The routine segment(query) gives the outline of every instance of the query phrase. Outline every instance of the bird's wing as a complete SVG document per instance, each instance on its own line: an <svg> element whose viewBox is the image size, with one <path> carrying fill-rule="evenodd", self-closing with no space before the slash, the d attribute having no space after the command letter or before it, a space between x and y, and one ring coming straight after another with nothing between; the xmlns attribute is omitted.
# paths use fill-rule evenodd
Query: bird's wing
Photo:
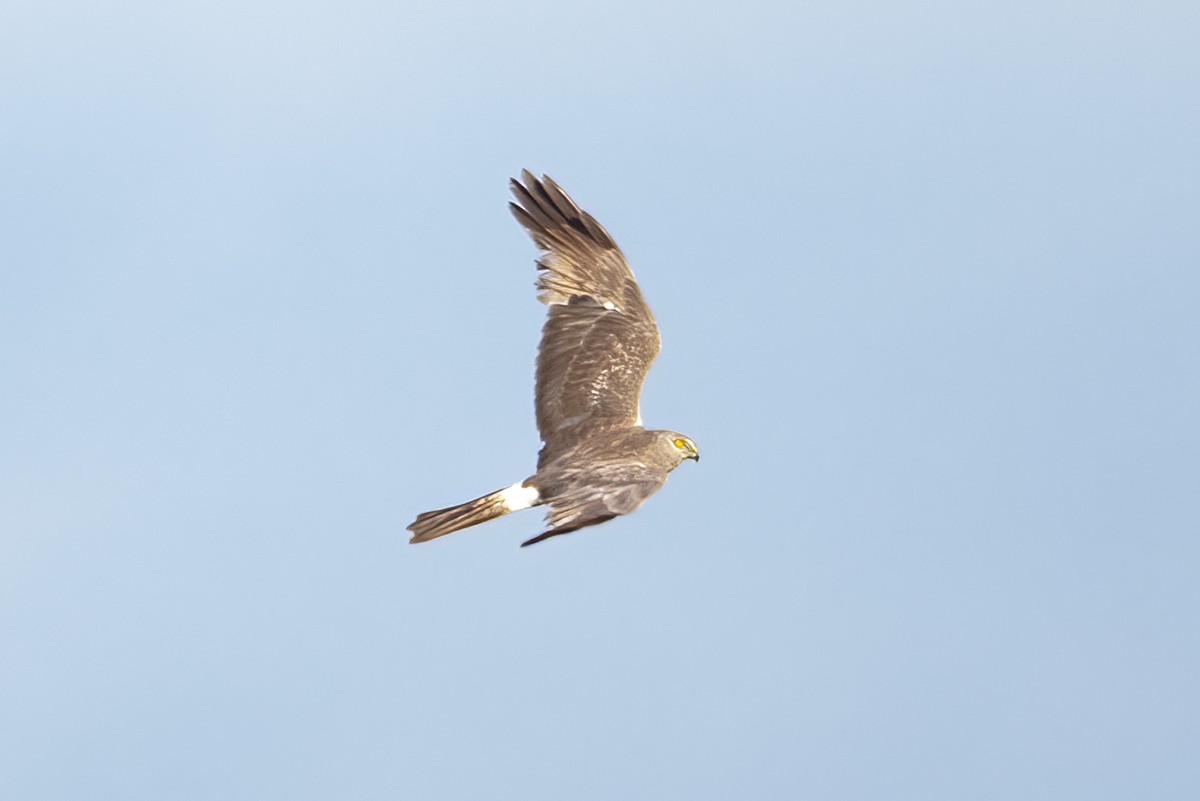
<svg viewBox="0 0 1200 801"><path fill-rule="evenodd" d="M651 495L663 486L666 477L664 473L647 468L633 472L617 483L594 487L581 487L550 500L547 515L548 530L522 544L522 548L546 539L610 520L615 517L633 512Z"/></svg>
<svg viewBox="0 0 1200 801"><path fill-rule="evenodd" d="M659 350L659 331L625 258L607 232L588 213L580 209L547 175L540 180L523 170L521 182L510 182L516 201L509 208L543 252L537 263L539 299L550 307L539 350L536 380L536 410L538 427L545 445L539 463L544 463L595 430L639 425L639 399L642 383Z"/></svg>

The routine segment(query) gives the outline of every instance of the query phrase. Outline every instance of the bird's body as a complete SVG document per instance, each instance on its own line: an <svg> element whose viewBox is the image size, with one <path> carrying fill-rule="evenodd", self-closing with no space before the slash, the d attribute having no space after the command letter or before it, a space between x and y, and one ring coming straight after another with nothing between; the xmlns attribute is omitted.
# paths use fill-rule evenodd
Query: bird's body
<svg viewBox="0 0 1200 801"><path fill-rule="evenodd" d="M539 455L537 472L523 481L464 504L421 514L409 527L413 543L422 542L531 506L549 505L548 530L523 545L629 514L665 483L667 474L685 460L700 458L694 441L674 431L643 429L639 405L641 385L660 347L655 321L622 254L604 229L545 175L540 182L526 170L523 184L514 180L511 185L519 204L509 204L514 214L544 253L539 260L539 299L550 307L539 350L536 380L537 423L544 445Z"/></svg>

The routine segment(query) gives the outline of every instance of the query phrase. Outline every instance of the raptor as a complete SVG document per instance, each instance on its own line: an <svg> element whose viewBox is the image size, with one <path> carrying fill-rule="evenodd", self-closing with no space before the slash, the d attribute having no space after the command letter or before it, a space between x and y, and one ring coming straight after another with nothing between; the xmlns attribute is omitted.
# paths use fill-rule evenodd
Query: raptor
<svg viewBox="0 0 1200 801"><path fill-rule="evenodd" d="M549 307L537 358L535 389L536 420L543 444L534 474L510 486L459 505L420 514L409 527L412 543L425 542L529 507L548 506L546 531L522 543L522 547L631 513L665 484L669 473L686 460L700 461L695 441L675 431L644 429L639 408L641 386L661 346L657 325L626 260L612 238L592 216L579 208L548 175L540 179L522 170L522 179L509 182L516 201L509 208L540 250L537 284L539 300Z"/></svg>

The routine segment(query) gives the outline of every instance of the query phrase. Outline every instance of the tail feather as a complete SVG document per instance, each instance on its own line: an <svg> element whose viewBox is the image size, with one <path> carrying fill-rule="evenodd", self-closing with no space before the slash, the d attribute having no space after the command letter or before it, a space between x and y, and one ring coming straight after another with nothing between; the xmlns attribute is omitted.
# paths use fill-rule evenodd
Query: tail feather
<svg viewBox="0 0 1200 801"><path fill-rule="evenodd" d="M520 483L453 507L421 513L406 529L413 533L409 543L422 543L491 520L538 503L536 489Z"/></svg>

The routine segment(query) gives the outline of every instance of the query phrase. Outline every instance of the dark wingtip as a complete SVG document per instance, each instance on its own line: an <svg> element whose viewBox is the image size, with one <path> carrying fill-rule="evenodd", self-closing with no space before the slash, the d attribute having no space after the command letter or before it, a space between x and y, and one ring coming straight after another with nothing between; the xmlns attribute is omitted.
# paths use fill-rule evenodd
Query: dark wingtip
<svg viewBox="0 0 1200 801"><path fill-rule="evenodd" d="M521 543L522 548L538 543L550 537L556 536L555 535L560 532L552 531L547 531Z"/></svg>

